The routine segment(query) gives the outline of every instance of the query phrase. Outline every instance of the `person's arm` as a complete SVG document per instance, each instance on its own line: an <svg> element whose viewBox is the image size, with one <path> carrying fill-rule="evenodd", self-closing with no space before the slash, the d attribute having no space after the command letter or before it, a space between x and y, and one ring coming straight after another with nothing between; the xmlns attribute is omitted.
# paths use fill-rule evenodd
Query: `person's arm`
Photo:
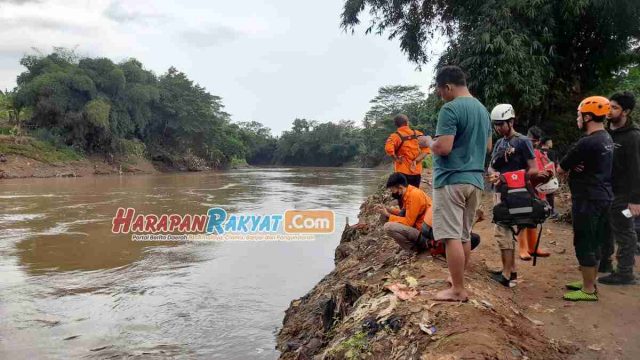
<svg viewBox="0 0 640 360"><path fill-rule="evenodd" d="M447 156L452 152L454 140L457 132L457 120L456 115L450 107L446 105L441 108L439 113L436 131L436 136L435 140L428 136L426 137L427 143L433 154L440 156Z"/></svg>
<svg viewBox="0 0 640 360"><path fill-rule="evenodd" d="M532 142L529 140L520 141L520 147L519 151L523 151L524 156L527 161L527 174L530 179L536 178L539 174L539 170L537 164L535 152Z"/></svg>
<svg viewBox="0 0 640 360"><path fill-rule="evenodd" d="M534 178L538 177L539 173L539 172L536 159L528 159L527 162L527 174L530 178Z"/></svg>
<svg viewBox="0 0 640 360"><path fill-rule="evenodd" d="M580 150L580 141L573 145L567 154L558 165L557 170L559 175L563 175L566 174L574 168L582 163L582 154Z"/></svg>
<svg viewBox="0 0 640 360"><path fill-rule="evenodd" d="M493 145L493 138L490 133L488 138L487 145L487 154L492 153Z"/></svg>
<svg viewBox="0 0 640 360"><path fill-rule="evenodd" d="M417 218L419 214L420 208L420 204L415 202L411 197L408 197L405 202L404 206L405 212L404 216L390 215L389 217L389 221L403 224L408 226L413 227Z"/></svg>
<svg viewBox="0 0 640 360"><path fill-rule="evenodd" d="M385 145L385 152L395 160L397 160L396 148L400 145L401 140L397 134L396 133L392 133L387 139Z"/></svg>
<svg viewBox="0 0 640 360"><path fill-rule="evenodd" d="M440 135L435 140L431 139L429 146L434 154L441 156L448 156L451 152L453 148L454 139L455 135Z"/></svg>

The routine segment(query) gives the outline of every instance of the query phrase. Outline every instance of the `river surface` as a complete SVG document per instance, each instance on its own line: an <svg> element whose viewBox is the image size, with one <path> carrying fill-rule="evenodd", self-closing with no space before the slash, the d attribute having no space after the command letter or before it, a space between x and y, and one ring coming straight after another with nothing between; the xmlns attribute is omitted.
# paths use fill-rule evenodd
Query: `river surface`
<svg viewBox="0 0 640 360"><path fill-rule="evenodd" d="M275 336L290 301L303 295L333 268L333 255L347 216L355 223L360 205L383 175L384 171L357 169L326 169L255 168L230 172L86 178L18 179L0 181L0 359L118 358L123 356L138 358L273 359L279 357L275 348ZM281 214L287 209L330 209L336 212L336 230L334 234L317 236L313 242L133 242L130 234L112 234L111 223L118 207L134 207L138 213L205 214L208 208L219 206L232 213Z"/></svg>

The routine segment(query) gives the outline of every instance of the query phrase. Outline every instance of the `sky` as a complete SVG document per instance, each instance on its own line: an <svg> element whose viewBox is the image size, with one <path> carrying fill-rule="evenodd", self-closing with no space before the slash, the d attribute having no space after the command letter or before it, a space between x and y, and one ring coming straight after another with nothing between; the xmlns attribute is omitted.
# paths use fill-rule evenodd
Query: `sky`
<svg viewBox="0 0 640 360"><path fill-rule="evenodd" d="M321 122L345 120L361 121L379 87L387 85L420 85L426 93L434 75L433 63L424 65L421 72L401 53L397 40L389 41L386 36L364 35L365 26L357 27L355 34L345 33L339 26L343 0L302 1L298 0L246 0L240 1L156 0L0 0L0 89L12 89L15 85L16 76L25 69L18 64L24 54L49 53L55 45L74 49L82 56L107 57L117 62L132 57L157 74L162 74L172 65L213 94L220 96L233 121L259 121L272 129L275 135L289 129L294 118L304 118Z"/></svg>

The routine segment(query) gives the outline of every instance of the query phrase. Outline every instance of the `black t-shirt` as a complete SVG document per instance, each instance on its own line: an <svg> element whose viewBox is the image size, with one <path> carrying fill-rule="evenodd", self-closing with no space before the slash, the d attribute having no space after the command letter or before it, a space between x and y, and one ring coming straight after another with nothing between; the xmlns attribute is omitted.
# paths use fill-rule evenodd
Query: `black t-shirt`
<svg viewBox="0 0 640 360"><path fill-rule="evenodd" d="M611 201L613 197L611 178L613 159L614 144L610 136L604 129L593 133L582 138L570 149L568 153L561 161L560 166L566 171L570 171L569 180L569 185L573 199L598 200L604 200ZM580 172L573 170L577 165L584 165L584 170Z"/></svg>
<svg viewBox="0 0 640 360"><path fill-rule="evenodd" d="M494 147L491 158L491 167L495 170L501 173L526 169L528 168L528 160L535 159L534 149L532 143L526 136L517 133L509 138L502 138L497 141Z"/></svg>

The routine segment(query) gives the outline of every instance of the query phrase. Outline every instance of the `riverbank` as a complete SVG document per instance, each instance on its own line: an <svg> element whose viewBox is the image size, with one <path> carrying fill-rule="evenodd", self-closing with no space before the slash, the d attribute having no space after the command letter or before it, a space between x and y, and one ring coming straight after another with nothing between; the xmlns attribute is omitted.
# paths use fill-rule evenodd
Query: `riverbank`
<svg viewBox="0 0 640 360"><path fill-rule="evenodd" d="M472 295L468 303L446 303L432 300L436 292L448 286L445 280L448 274L445 259L434 259L426 255L409 257L399 252L397 245L382 232L382 223L372 207L377 203L391 201L381 187L376 194L370 196L361 208L360 225L345 228L340 243L335 252L335 268L306 295L291 302L278 335L278 345L282 359L426 359L630 359L640 357L640 334L634 320L640 316L640 294L635 287L602 287L599 303L567 303L561 299L564 284L578 277L570 227L566 224L549 222L545 226L543 243L552 253L551 258L539 259L536 268L529 262L518 261L518 287L507 289L491 281L487 272L500 266L499 254L492 237L493 227L489 219L476 224L475 231L481 235L483 242L473 253L470 268L466 275L466 285ZM488 195L482 203L489 216L491 204ZM396 294L389 290L394 285L408 288Z"/></svg>

